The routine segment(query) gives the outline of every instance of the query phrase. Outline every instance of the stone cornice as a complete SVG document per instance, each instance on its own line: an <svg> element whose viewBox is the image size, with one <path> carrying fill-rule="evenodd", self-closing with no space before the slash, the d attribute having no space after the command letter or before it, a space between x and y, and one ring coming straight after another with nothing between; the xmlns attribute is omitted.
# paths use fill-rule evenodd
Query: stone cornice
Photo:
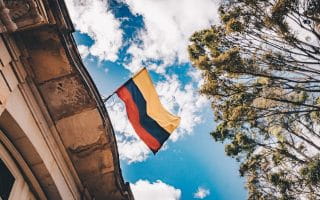
<svg viewBox="0 0 320 200"><path fill-rule="evenodd" d="M74 28L65 4L63 0L0 0L0 32L12 33L27 56L23 58L28 66L26 78L31 79L39 93L39 102L43 102L43 108L48 110L48 123L55 126L53 134L57 141L61 141L83 186L92 198L99 199L134 199L129 184L124 182L121 172L117 145L114 131L107 111L97 88L85 67L82 61L73 37Z"/></svg>

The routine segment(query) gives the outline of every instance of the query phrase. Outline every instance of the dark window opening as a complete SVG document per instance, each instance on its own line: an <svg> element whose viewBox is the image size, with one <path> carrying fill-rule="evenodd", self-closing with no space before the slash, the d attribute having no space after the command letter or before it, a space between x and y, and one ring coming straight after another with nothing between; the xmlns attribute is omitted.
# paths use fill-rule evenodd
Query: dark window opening
<svg viewBox="0 0 320 200"><path fill-rule="evenodd" d="M14 183L15 179L9 170L6 166L4 162L0 159L0 196L2 200L6 200L8 199L12 188Z"/></svg>

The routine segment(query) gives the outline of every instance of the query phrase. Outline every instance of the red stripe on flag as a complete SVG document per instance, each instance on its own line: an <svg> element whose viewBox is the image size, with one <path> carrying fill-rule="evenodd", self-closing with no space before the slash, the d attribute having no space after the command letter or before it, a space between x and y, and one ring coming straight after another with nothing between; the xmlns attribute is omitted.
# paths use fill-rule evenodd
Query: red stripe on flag
<svg viewBox="0 0 320 200"><path fill-rule="evenodd" d="M125 103L127 114L130 121L139 137L146 143L148 147L152 149L154 151L158 151L158 150L161 146L159 142L148 132L141 126L140 122L139 111L131 95L131 94L126 87L122 87L116 91L118 95Z"/></svg>

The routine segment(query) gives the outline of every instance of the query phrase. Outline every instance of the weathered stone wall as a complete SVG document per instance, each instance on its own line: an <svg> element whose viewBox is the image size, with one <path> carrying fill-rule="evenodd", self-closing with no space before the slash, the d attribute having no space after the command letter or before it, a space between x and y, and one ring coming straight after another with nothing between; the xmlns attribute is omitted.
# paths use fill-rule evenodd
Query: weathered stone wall
<svg viewBox="0 0 320 200"><path fill-rule="evenodd" d="M5 15L0 13L0 37L0 127L6 136L21 155L27 166L22 172L26 174L29 168L30 176L26 176L27 181L38 198L61 199L133 199L130 189L123 181L120 169L117 148L113 131L109 118L100 96L93 82L82 63L72 35L73 28L63 1L57 0L44 1L33 0L6 1L0 0L0 7L10 10Z"/></svg>

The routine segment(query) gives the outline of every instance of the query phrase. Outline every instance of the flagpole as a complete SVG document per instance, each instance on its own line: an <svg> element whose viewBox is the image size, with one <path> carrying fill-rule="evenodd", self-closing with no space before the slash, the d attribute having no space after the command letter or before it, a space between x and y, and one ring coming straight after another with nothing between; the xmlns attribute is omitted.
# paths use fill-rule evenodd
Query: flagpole
<svg viewBox="0 0 320 200"><path fill-rule="evenodd" d="M115 93L114 91L113 93L104 99L103 98L103 103L106 103Z"/></svg>
<svg viewBox="0 0 320 200"><path fill-rule="evenodd" d="M147 68L145 67L143 67L143 68L136 72L135 74L122 84L113 92L107 97L104 99L103 98L103 103L105 103L115 94L118 89L119 89L133 78L137 76L139 74L145 69Z"/></svg>

